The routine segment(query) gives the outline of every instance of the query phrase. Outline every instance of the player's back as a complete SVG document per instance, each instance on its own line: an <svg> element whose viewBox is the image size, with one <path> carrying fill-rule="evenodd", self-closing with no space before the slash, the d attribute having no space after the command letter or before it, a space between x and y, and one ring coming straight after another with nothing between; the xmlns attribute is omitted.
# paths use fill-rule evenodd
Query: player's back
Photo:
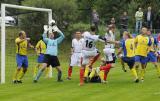
<svg viewBox="0 0 160 101"><path fill-rule="evenodd" d="M96 43L99 39L99 35L93 35L89 32L85 32L81 35L84 37L83 50L91 51L96 49L96 44L95 46Z"/></svg>
<svg viewBox="0 0 160 101"><path fill-rule="evenodd" d="M125 42L126 54L124 54L128 57L134 57L135 55L135 46L134 39L129 39L125 40Z"/></svg>
<svg viewBox="0 0 160 101"><path fill-rule="evenodd" d="M43 55L46 51L46 45L43 40L39 40L36 46L38 54L39 53L43 53Z"/></svg>

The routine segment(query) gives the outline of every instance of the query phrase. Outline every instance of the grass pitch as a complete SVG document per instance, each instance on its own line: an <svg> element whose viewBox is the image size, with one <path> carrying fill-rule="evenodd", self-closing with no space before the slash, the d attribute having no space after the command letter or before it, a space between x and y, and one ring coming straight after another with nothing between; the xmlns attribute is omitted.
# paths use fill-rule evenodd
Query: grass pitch
<svg viewBox="0 0 160 101"><path fill-rule="evenodd" d="M30 51L28 56L29 58L29 68L23 80L23 84L12 84L12 77L14 72L16 68L14 40L16 35L12 33L7 33L7 41L6 62L6 84L4 84L0 85L0 101L97 101L95 100L102 101L160 101L160 79L156 77L158 76L156 74L156 70L153 65L150 64L148 65L145 77L145 82L136 84L132 82L132 77L129 70L125 73L121 70L121 66L117 61L116 66L116 67L111 69L111 70L108 77L108 84L90 84L86 84L82 87L78 86L79 82L79 69L74 67L73 71L72 80L70 81L66 80L67 75L68 61L69 57L70 43L64 44L60 45L60 57L59 55L60 60L63 70L63 78L64 82L58 83L60 82L56 82L57 74L57 72L54 68L53 73L53 78L49 79L44 78L44 75L42 75L38 83L36 84L33 83L33 76L32 74L33 68L36 64L36 54L31 51ZM94 67L99 66L98 62ZM16 31L9 31L12 32L16 33ZM98 47L100 46L102 48L99 44Z"/></svg>

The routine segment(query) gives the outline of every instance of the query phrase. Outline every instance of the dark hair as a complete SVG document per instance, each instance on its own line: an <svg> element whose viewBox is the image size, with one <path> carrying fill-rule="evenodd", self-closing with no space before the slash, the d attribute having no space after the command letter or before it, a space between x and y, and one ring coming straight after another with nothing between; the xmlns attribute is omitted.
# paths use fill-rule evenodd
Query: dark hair
<svg viewBox="0 0 160 101"><path fill-rule="evenodd" d="M43 40L43 36L40 36L39 40Z"/></svg>
<svg viewBox="0 0 160 101"><path fill-rule="evenodd" d="M90 28L92 32L95 32L96 31L96 27L93 25L92 24Z"/></svg>

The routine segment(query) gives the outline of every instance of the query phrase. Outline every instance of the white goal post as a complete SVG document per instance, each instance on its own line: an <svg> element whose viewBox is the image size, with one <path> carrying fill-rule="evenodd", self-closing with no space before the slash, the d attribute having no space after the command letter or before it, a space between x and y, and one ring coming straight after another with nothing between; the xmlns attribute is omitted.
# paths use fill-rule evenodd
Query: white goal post
<svg viewBox="0 0 160 101"><path fill-rule="evenodd" d="M1 7L1 84L5 83L5 48L6 50L5 45L5 34L6 36L5 29L5 12L6 10L4 9L9 8L20 9L27 10L38 11L43 12L47 12L48 14L48 24L52 19L52 10L50 9L43 8L39 8L33 7L23 6L8 4L3 4L2 2ZM52 75L51 73L50 75Z"/></svg>

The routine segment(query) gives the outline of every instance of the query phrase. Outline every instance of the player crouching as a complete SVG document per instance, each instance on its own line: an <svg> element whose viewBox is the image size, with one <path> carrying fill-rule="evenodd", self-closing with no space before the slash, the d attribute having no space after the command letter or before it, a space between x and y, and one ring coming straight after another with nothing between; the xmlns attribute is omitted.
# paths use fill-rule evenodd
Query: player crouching
<svg viewBox="0 0 160 101"><path fill-rule="evenodd" d="M110 70L113 66L111 65L113 64L109 64L103 65L107 62L103 59L101 59L102 63L100 67L92 68L92 69L88 67L86 67L85 72L84 78L86 78L85 81L86 83L90 82L97 83L107 83L107 77Z"/></svg>

